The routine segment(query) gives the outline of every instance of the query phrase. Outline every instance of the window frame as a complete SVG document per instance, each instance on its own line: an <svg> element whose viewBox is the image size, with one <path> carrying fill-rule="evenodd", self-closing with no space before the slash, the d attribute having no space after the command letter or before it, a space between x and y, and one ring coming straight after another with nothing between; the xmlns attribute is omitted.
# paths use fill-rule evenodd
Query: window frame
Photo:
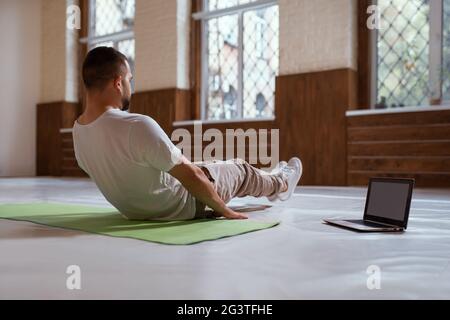
<svg viewBox="0 0 450 320"><path fill-rule="evenodd" d="M88 3L87 36L80 39L80 43L87 45L88 52L94 46L99 43L111 41L113 44L114 49L118 50L118 43L122 41L131 40L135 39L134 28L135 27L131 28L117 32L98 36L95 35L95 8L96 0L87 0Z"/></svg>
<svg viewBox="0 0 450 320"><path fill-rule="evenodd" d="M244 48L243 38L244 34L243 22L244 14L248 11L270 7L279 4L279 0L259 0L252 2L221 9L209 11L209 0L202 0L202 11L191 14L194 21L200 21L201 45L200 53L201 57L200 74L201 81L200 88L200 116L202 121L243 121L255 119L259 121L272 120L275 118L271 117L252 118L248 119L243 117L244 108L243 104L244 78ZM207 107L209 83L208 62L206 58L208 55L208 20L233 14L238 14L238 78L237 99L238 117L231 119L212 120L207 118Z"/></svg>
<svg viewBox="0 0 450 320"><path fill-rule="evenodd" d="M429 76L429 82L430 96L428 96L429 105L424 107L449 103L450 101L444 100L442 89L443 83L442 75L443 57L443 12L444 0L434 0L429 2L430 7L429 18L430 25L429 40L429 64L428 68ZM370 31L370 39L372 55L371 56L371 67L372 69L370 83L371 81L370 102L370 108L374 109L377 102L378 94L378 40L379 30L375 29ZM378 5L378 0L373 0L372 4Z"/></svg>

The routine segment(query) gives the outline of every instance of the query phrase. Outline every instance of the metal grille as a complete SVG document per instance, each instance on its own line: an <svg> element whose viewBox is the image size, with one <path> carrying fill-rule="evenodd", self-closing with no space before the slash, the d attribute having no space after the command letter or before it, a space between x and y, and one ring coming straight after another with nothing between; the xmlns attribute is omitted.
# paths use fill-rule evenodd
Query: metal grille
<svg viewBox="0 0 450 320"><path fill-rule="evenodd" d="M278 5L267 8L244 13L244 30L243 35L244 39L243 78L244 76L243 95L243 118L268 117L274 116L275 89L275 81L279 68L279 26Z"/></svg>
<svg viewBox="0 0 450 320"><path fill-rule="evenodd" d="M211 119L225 119L236 118L238 115L238 96L237 98L238 82L238 15L231 15L208 20L208 106L206 118Z"/></svg>
<svg viewBox="0 0 450 320"><path fill-rule="evenodd" d="M210 18L204 20L206 49L206 74L204 78L204 93L205 109L204 118L217 120L222 119L255 118L274 117L274 106L275 78L278 72L279 51L278 42L279 37L278 28L279 19L277 5L271 5L257 8L247 8L241 11ZM244 0L225 1L210 0L207 7L211 10L222 9L254 1Z"/></svg>
<svg viewBox="0 0 450 320"><path fill-rule="evenodd" d="M135 0L90 0L93 1L91 8L95 11L92 15L93 19L93 36L101 36L105 35L133 29L134 25L135 7Z"/></svg>
<svg viewBox="0 0 450 320"><path fill-rule="evenodd" d="M442 91L444 100L450 101L450 0L444 0L443 21L443 70L442 75L443 85L443 89Z"/></svg>
<svg viewBox="0 0 450 320"><path fill-rule="evenodd" d="M397 107L408 105L427 105L429 94L429 35L430 31L429 14L429 0L378 0L378 4L381 15L381 28L378 32L377 93L377 108Z"/></svg>
<svg viewBox="0 0 450 320"><path fill-rule="evenodd" d="M131 39L127 40L119 41L116 48L128 58L128 62L131 70L133 74L134 73L135 67L135 41L134 39ZM132 89L134 92L135 83L133 78L131 82Z"/></svg>

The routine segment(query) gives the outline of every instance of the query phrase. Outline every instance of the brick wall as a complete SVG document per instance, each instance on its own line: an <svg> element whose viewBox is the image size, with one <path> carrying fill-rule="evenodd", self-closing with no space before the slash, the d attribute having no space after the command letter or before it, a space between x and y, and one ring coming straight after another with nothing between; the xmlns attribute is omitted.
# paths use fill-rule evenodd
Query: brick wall
<svg viewBox="0 0 450 320"><path fill-rule="evenodd" d="M357 18L356 14L357 4L356 0L279 0L280 16L280 75L295 74L345 68L350 68L356 70L357 61L356 54L356 34Z"/></svg>
<svg viewBox="0 0 450 320"><path fill-rule="evenodd" d="M78 0L47 0L42 1L41 34L41 93L40 102L68 101L75 102L78 100L78 40L78 31L71 31L66 28L66 9L68 5L74 4L78 4Z"/></svg>
<svg viewBox="0 0 450 320"><path fill-rule="evenodd" d="M189 69L188 65L189 53L189 29L190 1L182 0L136 0L136 7L135 25L136 51L136 92L170 88L189 88Z"/></svg>

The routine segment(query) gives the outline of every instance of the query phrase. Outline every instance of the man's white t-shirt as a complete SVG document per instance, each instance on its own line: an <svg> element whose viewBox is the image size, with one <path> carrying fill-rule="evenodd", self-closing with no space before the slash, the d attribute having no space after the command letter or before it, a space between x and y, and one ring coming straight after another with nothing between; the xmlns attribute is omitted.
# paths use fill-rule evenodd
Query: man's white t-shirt
<svg viewBox="0 0 450 320"><path fill-rule="evenodd" d="M86 125L82 125L75 121L73 131L74 148L77 161L80 167L91 177L107 200L125 216L130 219L179 220L187 220L195 217L195 198L189 194L179 181L167 173L177 164L181 156L181 152L171 141L155 120L147 116L125 112L118 109L111 108L93 122Z"/></svg>

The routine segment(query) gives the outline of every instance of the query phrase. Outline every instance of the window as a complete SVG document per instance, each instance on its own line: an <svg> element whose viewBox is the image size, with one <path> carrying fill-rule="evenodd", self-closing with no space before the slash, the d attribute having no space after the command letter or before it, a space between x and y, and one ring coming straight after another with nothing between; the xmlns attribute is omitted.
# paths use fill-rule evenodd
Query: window
<svg viewBox="0 0 450 320"><path fill-rule="evenodd" d="M275 79L278 73L279 65L279 18L277 0L204 0L204 11L194 14L194 19L202 19L202 119L207 120L226 120L256 118L270 118L274 116L275 93Z"/></svg>
<svg viewBox="0 0 450 320"><path fill-rule="evenodd" d="M88 37L80 40L88 44L88 51L99 46L106 46L113 47L125 55L128 59L131 69L134 70L135 53L134 34L135 0L89 0L89 18Z"/></svg>
<svg viewBox="0 0 450 320"><path fill-rule="evenodd" d="M378 6L381 16L381 29L377 31L376 42L376 93L374 98L376 108L385 108L409 106L423 106L444 100L450 100L450 83L448 71L450 64L450 21L449 17L450 11L450 0L378 0Z"/></svg>
<svg viewBox="0 0 450 320"><path fill-rule="evenodd" d="M256 107L256 109L258 113L262 113L267 106L267 102L263 94L262 93L258 93L256 97L256 103L255 101Z"/></svg>
<svg viewBox="0 0 450 320"><path fill-rule="evenodd" d="M443 59L442 76L443 82L442 93L444 101L450 101L450 0L444 0L443 21L444 30L443 35Z"/></svg>
<svg viewBox="0 0 450 320"><path fill-rule="evenodd" d="M265 40L266 26L266 21L262 18L261 21L257 22L255 26L256 36L257 37L255 45L256 53L257 57L261 59L264 59L265 54L266 38Z"/></svg>

